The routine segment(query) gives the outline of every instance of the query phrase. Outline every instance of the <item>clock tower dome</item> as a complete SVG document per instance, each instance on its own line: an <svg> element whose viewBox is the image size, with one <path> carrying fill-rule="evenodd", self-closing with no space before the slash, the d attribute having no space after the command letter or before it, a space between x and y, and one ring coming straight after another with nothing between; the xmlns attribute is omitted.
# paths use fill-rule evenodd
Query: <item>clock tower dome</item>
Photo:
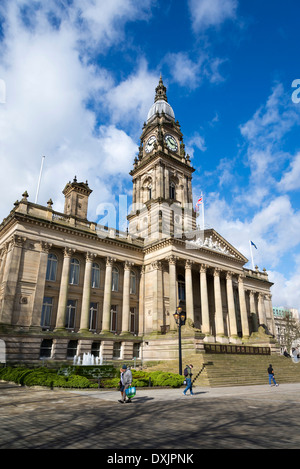
<svg viewBox="0 0 300 469"><path fill-rule="evenodd" d="M175 120L175 114L167 99L166 90L161 77L156 88L155 100L148 113L147 120L144 124L142 133L140 138L141 142L138 156L135 160L133 169L130 173L133 180L132 212L128 215L129 225L129 231L142 237L147 241L152 242L156 239L160 239L172 236L182 237L183 233L196 229L196 214L193 208L192 186L191 182L194 169L191 165L189 155L186 154L179 122Z"/></svg>

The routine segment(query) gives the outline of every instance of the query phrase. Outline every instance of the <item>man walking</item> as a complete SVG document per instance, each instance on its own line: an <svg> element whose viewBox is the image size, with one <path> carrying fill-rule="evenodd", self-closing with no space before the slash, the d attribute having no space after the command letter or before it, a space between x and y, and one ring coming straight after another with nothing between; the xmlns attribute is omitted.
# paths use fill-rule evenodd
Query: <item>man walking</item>
<svg viewBox="0 0 300 469"><path fill-rule="evenodd" d="M126 389L127 389L131 386L132 380L132 373L130 369L125 365L123 365L121 371L121 387L122 399L118 401L121 403L125 403L126 401ZM131 402L131 400L132 399L128 398L127 402Z"/></svg>
<svg viewBox="0 0 300 469"><path fill-rule="evenodd" d="M194 395L192 389L192 372L193 366L191 363L190 365L186 365L186 367L184 371L184 374L186 378L186 382L187 386L183 392L184 395L186 395L186 393L189 389L190 391L190 395Z"/></svg>
<svg viewBox="0 0 300 469"><path fill-rule="evenodd" d="M269 385L272 386L271 382L273 381L274 385L277 386L278 386L278 385L275 380L273 366L272 368L272 364L270 364L267 371L268 371L269 377Z"/></svg>

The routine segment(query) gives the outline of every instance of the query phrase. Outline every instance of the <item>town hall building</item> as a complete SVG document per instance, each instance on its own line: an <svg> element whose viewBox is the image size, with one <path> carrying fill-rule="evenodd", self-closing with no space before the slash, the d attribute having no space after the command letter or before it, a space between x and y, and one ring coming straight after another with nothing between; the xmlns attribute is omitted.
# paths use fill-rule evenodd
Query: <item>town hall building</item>
<svg viewBox="0 0 300 469"><path fill-rule="evenodd" d="M87 220L89 196L93 193L87 182L69 181L63 190L65 200L64 213L55 212L51 198L45 206L30 202L26 190L0 225L0 339L5 343L7 363L36 362L42 359L65 361L87 353L109 360L129 360L136 358L144 361L176 358L178 353L178 334L174 314L179 304L186 313L186 324L182 327L183 351L205 351L205 345L259 346L263 345L273 349L275 332L270 289L272 285L266 271L253 270L244 267L249 260L213 229L198 229L196 222L196 213L193 206L192 179L194 169L186 152L179 123L167 99L166 88L160 78L152 105L142 131L139 151L130 174L133 186L131 211L128 215L128 230L124 232Z"/></svg>

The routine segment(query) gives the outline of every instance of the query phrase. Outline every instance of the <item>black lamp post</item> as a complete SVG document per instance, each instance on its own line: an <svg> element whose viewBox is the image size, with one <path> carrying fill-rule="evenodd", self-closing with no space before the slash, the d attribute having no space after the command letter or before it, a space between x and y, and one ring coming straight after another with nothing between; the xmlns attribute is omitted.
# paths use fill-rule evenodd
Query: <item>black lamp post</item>
<svg viewBox="0 0 300 469"><path fill-rule="evenodd" d="M179 374L182 375L182 359L181 340L181 325L182 327L185 323L186 319L186 312L182 310L183 309L179 306L178 305L176 312L175 311L174 316L177 326L178 324L179 342Z"/></svg>

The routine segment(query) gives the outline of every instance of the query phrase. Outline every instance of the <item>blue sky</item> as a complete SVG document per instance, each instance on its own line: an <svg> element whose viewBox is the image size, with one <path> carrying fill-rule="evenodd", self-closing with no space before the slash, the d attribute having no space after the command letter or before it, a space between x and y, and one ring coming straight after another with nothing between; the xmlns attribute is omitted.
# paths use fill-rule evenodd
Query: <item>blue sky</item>
<svg viewBox="0 0 300 469"><path fill-rule="evenodd" d="M97 221L109 203L117 206L120 195L131 198L131 179L129 175L138 146L143 124L154 98L154 91L161 73L167 89L168 99L181 126L187 151L196 170L193 180L194 200L203 192L205 203L205 221L238 249L250 260L249 239L253 240L258 249L253 251L254 261L261 269L266 268L272 282L273 306L284 305L300 309L300 142L299 138L300 104L293 97L298 97L297 89L291 85L300 78L299 55L299 25L300 3L296 0L180 0L109 0L50 0L46 2L30 0L2 0L0 4L0 144L1 182L0 219L5 218L26 188L34 202L42 155L46 155L38 202L45 205L49 198L53 198L55 211L63 211L63 196L61 192L67 182L77 175L78 180L87 181L93 190L89 206L89 219Z"/></svg>

